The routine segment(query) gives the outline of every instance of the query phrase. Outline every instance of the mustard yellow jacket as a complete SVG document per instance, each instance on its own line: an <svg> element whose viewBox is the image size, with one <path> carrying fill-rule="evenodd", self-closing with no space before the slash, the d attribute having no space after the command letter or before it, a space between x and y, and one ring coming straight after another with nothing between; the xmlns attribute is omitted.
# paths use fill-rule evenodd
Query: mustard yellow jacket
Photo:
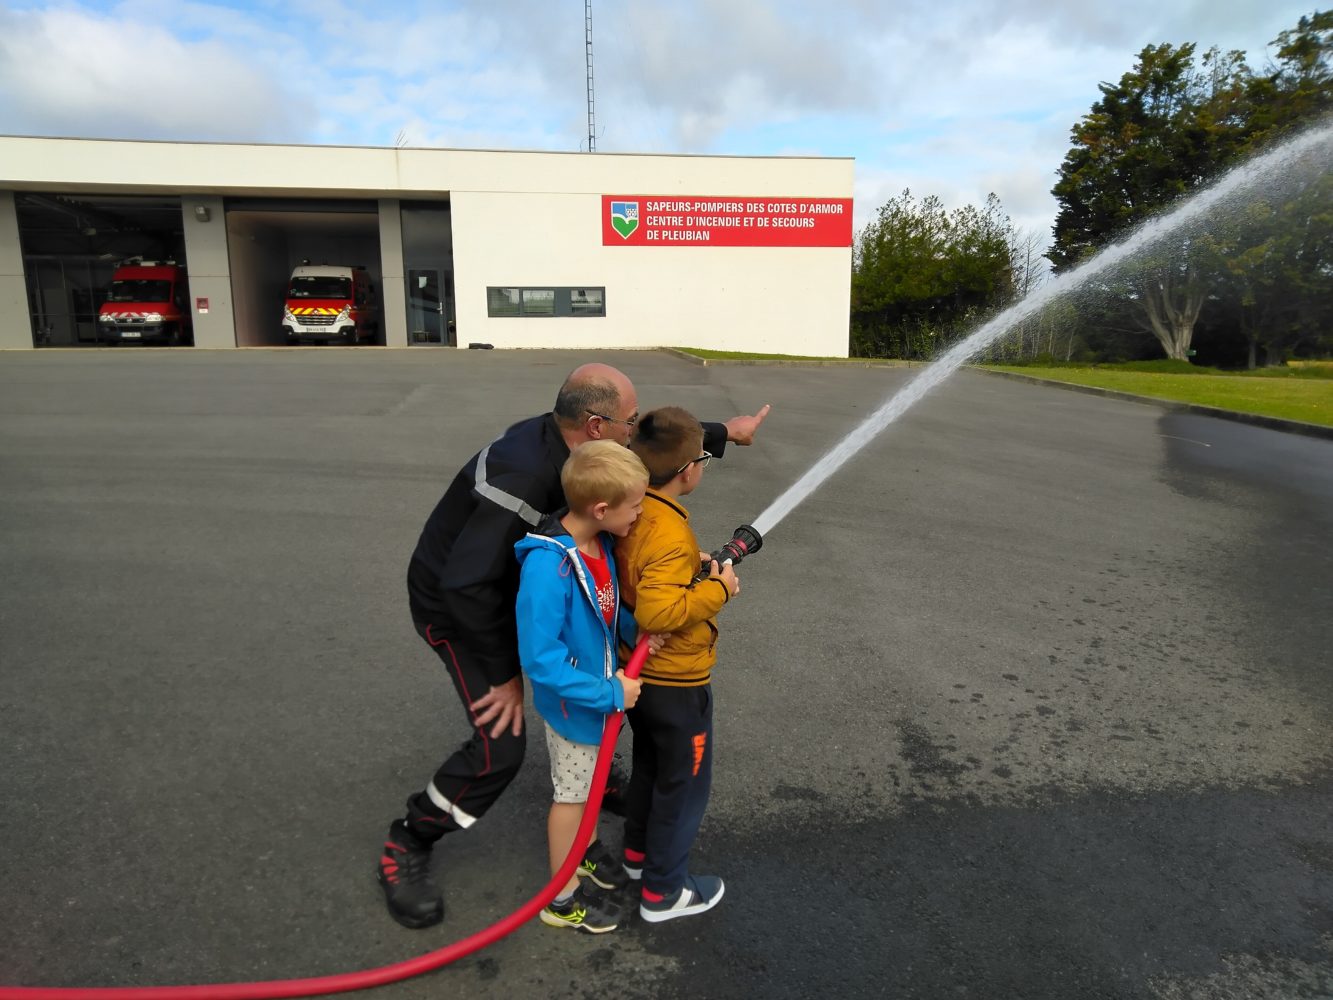
<svg viewBox="0 0 1333 1000"><path fill-rule="evenodd" d="M715 660L718 631L714 618L731 595L725 584L715 579L692 583L700 567L700 548L689 523L689 513L677 501L648 490L641 515L626 538L616 540L615 559L619 571L622 601L631 610L642 632L671 634L662 648L649 658L641 675L645 683L672 686L698 686L708 683Z"/></svg>

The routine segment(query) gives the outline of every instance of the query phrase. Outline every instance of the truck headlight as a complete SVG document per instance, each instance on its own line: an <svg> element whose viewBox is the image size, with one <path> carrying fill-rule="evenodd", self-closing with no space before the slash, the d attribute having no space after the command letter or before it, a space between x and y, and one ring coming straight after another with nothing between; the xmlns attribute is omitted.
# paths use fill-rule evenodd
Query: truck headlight
<svg viewBox="0 0 1333 1000"><path fill-rule="evenodd" d="M163 315L159 312L149 312L144 315L144 323L161 323L163 320Z"/></svg>

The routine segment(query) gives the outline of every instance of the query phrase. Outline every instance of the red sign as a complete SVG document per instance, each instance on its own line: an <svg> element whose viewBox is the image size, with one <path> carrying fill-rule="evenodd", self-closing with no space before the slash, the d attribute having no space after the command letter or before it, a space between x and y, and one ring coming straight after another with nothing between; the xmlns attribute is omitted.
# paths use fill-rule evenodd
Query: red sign
<svg viewBox="0 0 1333 1000"><path fill-rule="evenodd" d="M209 312L209 299L205 297L196 297L196 308L199 313L206 314Z"/></svg>
<svg viewBox="0 0 1333 1000"><path fill-rule="evenodd" d="M603 246L850 247L852 240L852 199L779 197L602 195Z"/></svg>

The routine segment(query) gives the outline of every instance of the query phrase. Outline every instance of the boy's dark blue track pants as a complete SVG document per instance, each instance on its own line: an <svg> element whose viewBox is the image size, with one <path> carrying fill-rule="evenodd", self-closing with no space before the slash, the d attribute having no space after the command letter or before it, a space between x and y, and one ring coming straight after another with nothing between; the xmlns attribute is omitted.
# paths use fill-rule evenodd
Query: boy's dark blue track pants
<svg viewBox="0 0 1333 1000"><path fill-rule="evenodd" d="M649 891L669 896L682 886L688 870L689 854L706 809L711 786L713 740L712 723L713 701L711 684L692 687L672 687L644 683L637 705L627 713L633 732L633 768L626 799L625 847L644 854L643 887Z"/></svg>

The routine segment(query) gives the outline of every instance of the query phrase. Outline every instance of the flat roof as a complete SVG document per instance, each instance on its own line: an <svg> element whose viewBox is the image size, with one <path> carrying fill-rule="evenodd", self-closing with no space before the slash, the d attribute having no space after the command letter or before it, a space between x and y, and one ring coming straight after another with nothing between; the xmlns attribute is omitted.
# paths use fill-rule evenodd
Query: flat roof
<svg viewBox="0 0 1333 1000"><path fill-rule="evenodd" d="M436 197L453 190L525 193L557 192L666 194L685 193L776 195L798 193L814 197L851 197L854 161L853 157L773 156L494 150L94 139L0 135L0 188L19 190L291 195L298 193L360 197Z"/></svg>

